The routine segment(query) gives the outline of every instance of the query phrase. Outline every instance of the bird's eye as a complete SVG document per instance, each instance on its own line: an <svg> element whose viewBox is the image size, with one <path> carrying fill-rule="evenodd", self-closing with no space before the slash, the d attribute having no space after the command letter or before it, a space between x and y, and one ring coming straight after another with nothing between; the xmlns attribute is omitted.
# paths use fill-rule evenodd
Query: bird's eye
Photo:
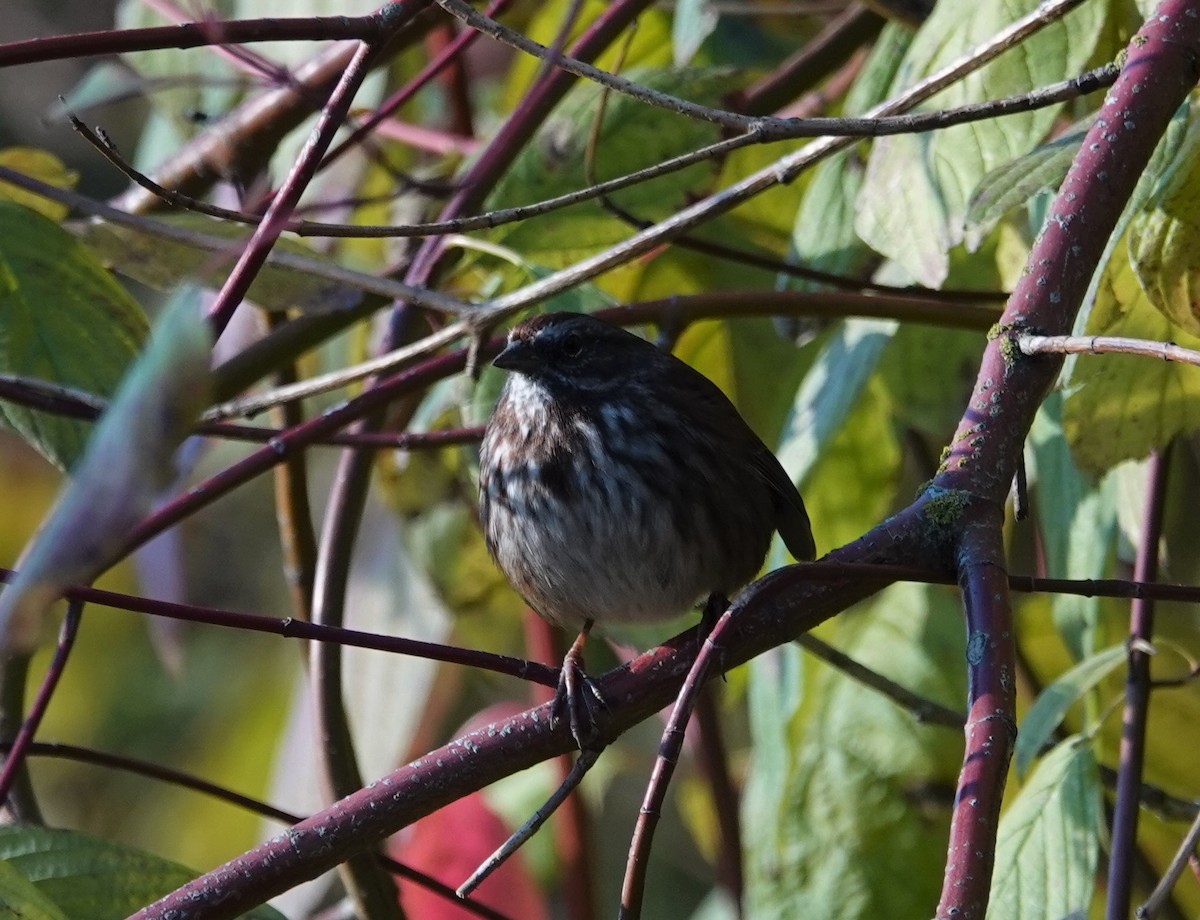
<svg viewBox="0 0 1200 920"><path fill-rule="evenodd" d="M564 337L561 347L562 353L569 358L576 358L580 356L583 350L583 337L577 333L570 333Z"/></svg>

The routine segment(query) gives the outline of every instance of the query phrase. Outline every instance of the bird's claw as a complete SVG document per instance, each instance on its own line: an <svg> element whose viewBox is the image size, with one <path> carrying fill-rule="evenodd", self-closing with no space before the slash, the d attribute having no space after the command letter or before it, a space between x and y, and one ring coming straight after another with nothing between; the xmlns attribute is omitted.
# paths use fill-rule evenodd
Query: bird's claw
<svg viewBox="0 0 1200 920"><path fill-rule="evenodd" d="M557 688L551 709L551 727L557 727L562 721L567 720L572 736L581 751L596 751L604 746L601 742L600 719L609 709L595 682L585 672L580 656L568 654L563 662Z"/></svg>

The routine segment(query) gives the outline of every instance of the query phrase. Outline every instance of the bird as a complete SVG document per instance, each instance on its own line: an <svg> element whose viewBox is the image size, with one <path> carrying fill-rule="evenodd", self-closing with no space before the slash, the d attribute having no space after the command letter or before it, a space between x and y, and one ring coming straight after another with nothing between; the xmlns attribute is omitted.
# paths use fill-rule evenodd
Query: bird
<svg viewBox="0 0 1200 920"><path fill-rule="evenodd" d="M804 502L787 473L720 388L688 364L637 335L589 314L553 312L534 315L513 327L493 365L508 372L480 449L479 518L488 551L511 584L538 615L579 635L564 659L552 712L555 723L565 715L581 749L596 741L599 694L584 671L582 649L592 627L669 620L702 603L715 616L758 573L776 530L796 560L812 560L817 552Z"/></svg>

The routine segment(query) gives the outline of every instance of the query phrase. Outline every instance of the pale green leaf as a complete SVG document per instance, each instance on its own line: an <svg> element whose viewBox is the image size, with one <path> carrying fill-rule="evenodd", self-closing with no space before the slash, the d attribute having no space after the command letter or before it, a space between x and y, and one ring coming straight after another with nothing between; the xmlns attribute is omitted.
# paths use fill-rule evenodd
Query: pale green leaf
<svg viewBox="0 0 1200 920"><path fill-rule="evenodd" d="M140 307L79 242L50 219L10 201L0 201L0 372L43 380L103 396L110 396L145 338L148 323ZM83 451L90 425L78 421L50 415L0 402L0 417L49 460L64 469L72 467Z"/></svg>
<svg viewBox="0 0 1200 920"><path fill-rule="evenodd" d="M803 491L819 553L823 553L859 537L894 510L903 460L903 451L898 439L893 402L884 384L877 378L870 382L849 413L843 426L823 448L819 459L804 485ZM772 556L772 563L787 561L780 557ZM776 540L775 547L779 548L782 541Z"/></svg>
<svg viewBox="0 0 1200 920"><path fill-rule="evenodd" d="M1039 522L1047 572L1059 577L1083 579L1103 577L1107 569L1116 532L1114 481L1111 474L1098 483L1078 469L1062 428L1063 393L1057 390L1050 392L1036 415L1028 440L1029 452L1028 476L1036 498L1032 503ZM1055 625L1075 660L1080 660L1094 652L1099 599L1070 594L1055 594L1052 601Z"/></svg>
<svg viewBox="0 0 1200 920"><path fill-rule="evenodd" d="M897 419L930 436L933 442L948 443L970 397L985 344L985 336L979 332L907 324L899 328L880 360L879 369Z"/></svg>
<svg viewBox="0 0 1200 920"><path fill-rule="evenodd" d="M928 134L904 135L877 140L869 160L857 226L860 236L878 251L902 263L919 282L932 287L940 286L949 270L948 251L962 241L968 197L987 173L1025 154L1044 139L1061 107L1057 106L964 125ZM1095 54L1110 3L1086 3L1024 41L1019 50L1007 53L932 98L920 108L931 110L1017 94L1079 74ZM938 3L910 46L893 91L904 89L962 55L1038 5L1036 0L1002 0L981 5Z"/></svg>
<svg viewBox="0 0 1200 920"><path fill-rule="evenodd" d="M1000 821L988 916L1009 920L1062 920L1086 917L1093 893L1099 845L1100 789L1096 762L1091 747L1076 737L1064 741L1042 760Z"/></svg>
<svg viewBox="0 0 1200 920"><path fill-rule="evenodd" d="M690 62L705 40L715 30L719 17L718 12L709 0L677 0L672 23L673 60L675 67L684 67Z"/></svg>
<svg viewBox="0 0 1200 920"><path fill-rule="evenodd" d="M194 878L196 873L178 864L139 850L73 831L31 826L0 826L0 858L5 869L0 875L15 872L47 903L55 907L53 912L28 914L22 911L22 917L79 920L118 920L153 902ZM283 920L278 911L264 905L245 914L255 920ZM1 879L0 886L7 890L9 886Z"/></svg>
<svg viewBox="0 0 1200 920"><path fill-rule="evenodd" d="M0 642L7 651L27 651L39 642L46 610L70 584L87 584L117 560L129 532L149 512L154 501L177 476L174 453L207 403L211 330L201 314L199 292L193 287L179 290L155 326L145 351L134 365L93 432L84 455L48 517L22 555L18 575L0 597Z"/></svg>
<svg viewBox="0 0 1200 920"><path fill-rule="evenodd" d="M1015 763L1019 775L1023 776L1061 723L1070 707L1104 678L1122 665L1127 659L1128 652L1124 644L1109 647L1083 660L1042 690L1021 723L1015 750Z"/></svg>
<svg viewBox="0 0 1200 920"><path fill-rule="evenodd" d="M1200 428L1200 374L1190 365L1117 354L1083 356L1073 364L1062 424L1081 468L1096 475L1123 460L1141 458L1179 434ZM1118 243L1103 270L1087 323L1085 335L1117 336L1174 342L1186 348L1200 349L1200 338L1171 325L1165 316L1151 305L1135 277L1126 246Z"/></svg>
<svg viewBox="0 0 1200 920"><path fill-rule="evenodd" d="M777 455L794 482L802 482L809 474L826 446L838 432L874 369L884 347L896 330L897 324L891 320L848 320L830 336L795 397L790 416L784 428Z"/></svg>
<svg viewBox="0 0 1200 920"><path fill-rule="evenodd" d="M861 241L855 229L856 203L863 179L863 166L856 148L820 163L814 170L797 213L791 239L793 261L802 266L851 277L860 276L878 256ZM823 284L790 278L789 286L799 290L822 288Z"/></svg>

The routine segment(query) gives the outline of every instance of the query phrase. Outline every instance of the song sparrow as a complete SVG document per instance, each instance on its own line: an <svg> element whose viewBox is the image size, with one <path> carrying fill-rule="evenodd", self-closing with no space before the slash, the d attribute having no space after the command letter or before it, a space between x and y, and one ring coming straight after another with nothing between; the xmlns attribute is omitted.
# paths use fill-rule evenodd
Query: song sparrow
<svg viewBox="0 0 1200 920"><path fill-rule="evenodd" d="M583 690L582 644L593 623L644 622L676 617L707 597L727 598L756 576L776 529L796 559L814 559L815 548L804 503L783 468L716 385L679 359L630 333L586 314L554 313L532 317L513 328L495 366L511 371L483 438L480 473L480 516L488 549L517 591L543 618L581 632L563 664L555 709L558 718L565 708L577 741L583 747L591 730L592 702Z"/></svg>

